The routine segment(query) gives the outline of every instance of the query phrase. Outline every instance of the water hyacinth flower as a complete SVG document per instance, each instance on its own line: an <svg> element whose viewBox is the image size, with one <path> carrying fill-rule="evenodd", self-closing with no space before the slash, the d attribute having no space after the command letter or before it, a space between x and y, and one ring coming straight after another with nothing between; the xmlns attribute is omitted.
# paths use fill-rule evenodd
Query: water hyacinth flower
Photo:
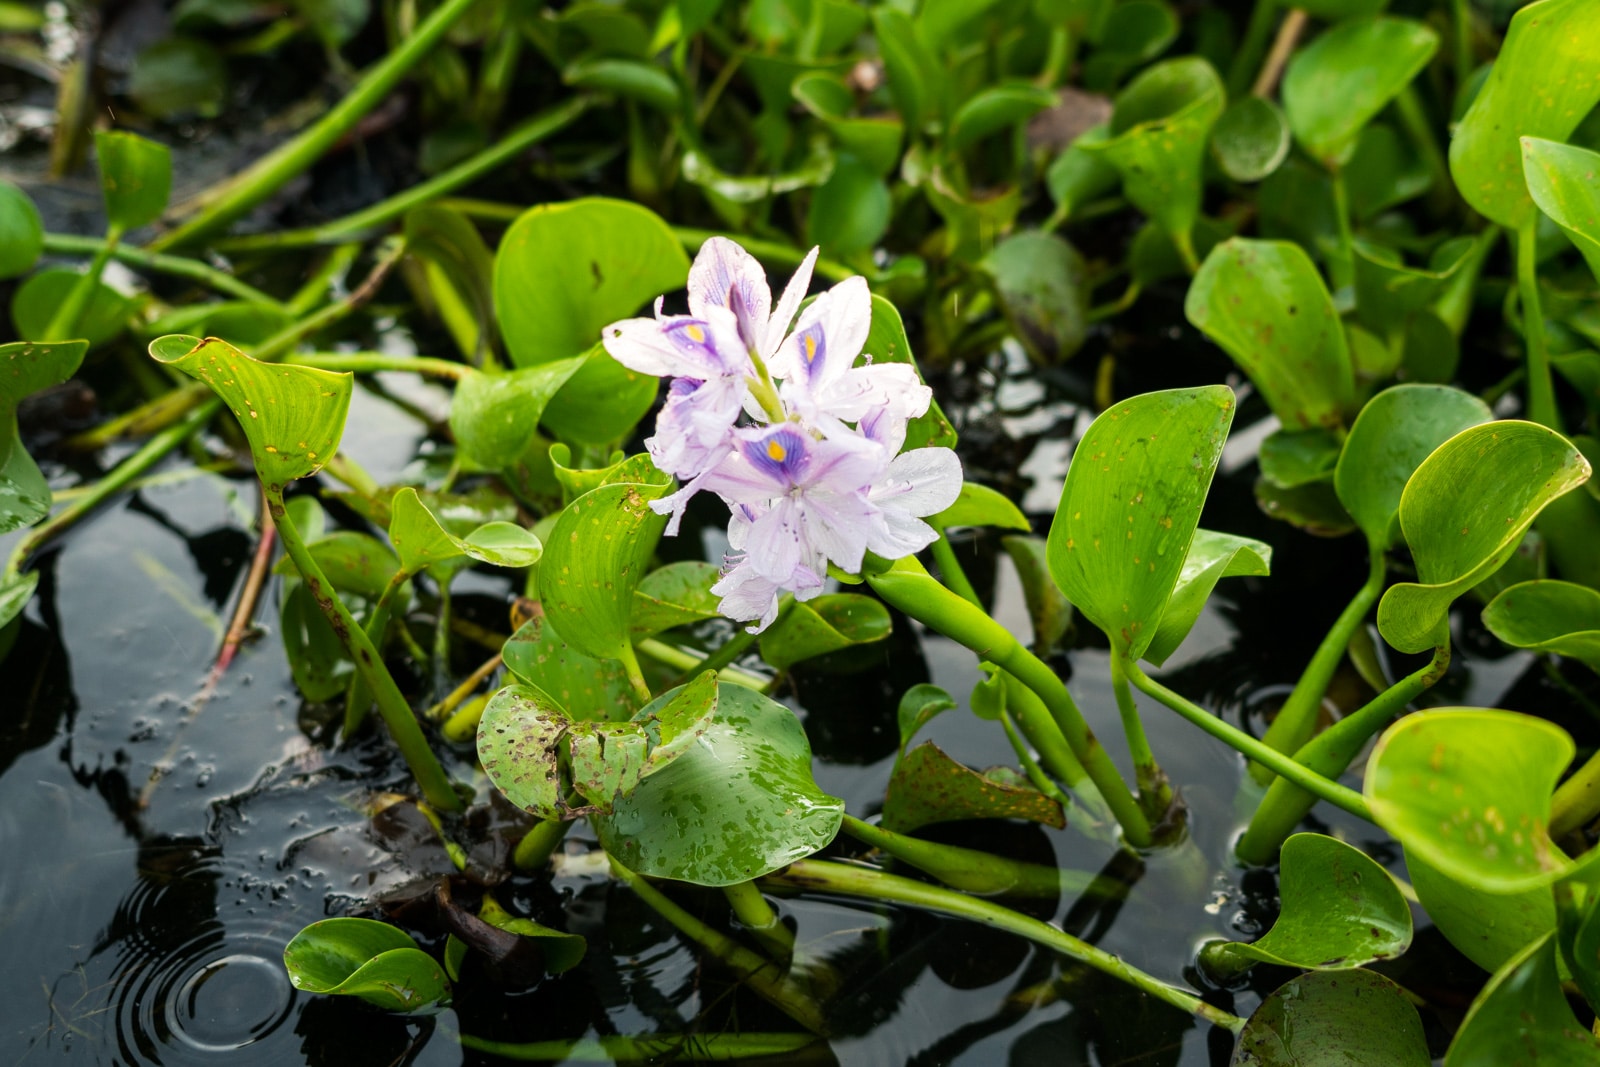
<svg viewBox="0 0 1600 1067"><path fill-rule="evenodd" d="M702 490L716 493L730 507L729 553L722 577L712 588L725 615L763 629L774 621L782 592L804 601L821 593L829 565L858 573L868 550L892 560L920 551L939 535L922 519L953 504L962 484L960 462L949 448L923 448L901 453L909 421L927 412L932 394L907 364L857 365L870 330L871 297L864 279L851 277L817 298L796 319L818 250L811 250L773 310L764 270L745 250L725 238L712 238L702 247L689 274L689 315L664 315L658 299L654 317L625 320L604 328L606 351L631 370L672 379L648 449L657 467L683 480L680 490L650 505L671 518L665 532L675 534L688 501Z"/></svg>

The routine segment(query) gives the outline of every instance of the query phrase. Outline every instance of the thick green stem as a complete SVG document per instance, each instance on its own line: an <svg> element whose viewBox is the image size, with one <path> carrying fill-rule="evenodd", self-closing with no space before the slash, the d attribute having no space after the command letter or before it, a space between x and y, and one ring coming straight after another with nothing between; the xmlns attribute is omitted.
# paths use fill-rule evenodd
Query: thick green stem
<svg viewBox="0 0 1600 1067"><path fill-rule="evenodd" d="M218 292L249 302L279 308L286 306L273 297L198 259L159 254L118 243L110 250L109 257L130 266L151 272L186 278L206 286ZM56 254L97 256L109 244L107 240L76 235L47 233L44 237L44 251Z"/></svg>
<svg viewBox="0 0 1600 1067"><path fill-rule="evenodd" d="M886 571L866 579L886 602L1011 673L1041 698L1077 758L1115 816L1130 844L1139 849L1151 843L1151 827L1141 808L1080 713L1064 683L1050 667L1027 650L1004 627L932 578L913 557L906 557Z"/></svg>
<svg viewBox="0 0 1600 1067"><path fill-rule="evenodd" d="M782 963L792 959L795 947L794 934L783 923L754 882L747 881L724 886L723 891L735 916L753 934L775 961Z"/></svg>
<svg viewBox="0 0 1600 1067"><path fill-rule="evenodd" d="M942 528L939 528L939 536L929 547L944 582L949 588L974 606L982 608L976 589L972 586Z"/></svg>
<svg viewBox="0 0 1600 1067"><path fill-rule="evenodd" d="M1596 753L1555 791L1552 803L1550 826L1551 837L1559 838L1581 828L1600 815L1600 753Z"/></svg>
<svg viewBox="0 0 1600 1067"><path fill-rule="evenodd" d="M516 870L529 871L542 868L562 841L573 824L569 821L555 820L545 820L532 827L520 840L513 852L512 864Z"/></svg>
<svg viewBox="0 0 1600 1067"><path fill-rule="evenodd" d="M987 852L928 841L884 829L845 814L841 828L852 837L934 877L955 889L981 896L1004 895L1045 898L1082 893L1094 880L1094 874L1013 860Z"/></svg>
<svg viewBox="0 0 1600 1067"><path fill-rule="evenodd" d="M1274 33L1280 8L1279 0L1256 0L1243 38L1236 52L1227 75L1227 97L1231 100L1244 96L1252 83L1266 53Z"/></svg>
<svg viewBox="0 0 1600 1067"><path fill-rule="evenodd" d="M52 317L41 340L63 340L76 336L79 321L97 290L104 269L121 239L121 229L113 226L108 232L104 241L96 251L86 272L78 278Z"/></svg>
<svg viewBox="0 0 1600 1067"><path fill-rule="evenodd" d="M223 239L215 242L220 251L234 253L336 244L373 233L413 209L439 199L510 162L526 150L572 124L594 103L591 97L574 96L517 128L493 145L436 176L362 210L319 226Z"/></svg>
<svg viewBox="0 0 1600 1067"><path fill-rule="evenodd" d="M807 1029L818 1034L826 1033L826 1024L819 1006L799 984L778 971L772 962L697 919L664 895L644 878L628 869L611 856L610 860L613 872L653 909L687 937L715 956L742 978L751 990L784 1012Z"/></svg>
<svg viewBox="0 0 1600 1067"><path fill-rule="evenodd" d="M1040 762L1055 777L1069 788L1082 792L1088 782L1088 774L1065 738L1046 704L1038 694L1009 672L1005 672L1007 707L1014 715L1023 735L1039 754Z"/></svg>
<svg viewBox="0 0 1600 1067"><path fill-rule="evenodd" d="M529 1062L612 1064L622 1062L718 1062L760 1058L791 1063L837 1063L833 1053L813 1034L791 1033L698 1033L638 1035L612 1035L570 1040L555 1040L527 1043L511 1043L461 1034L458 1039L463 1048L482 1051L501 1059ZM806 1056L805 1048L818 1045L816 1057Z"/></svg>
<svg viewBox="0 0 1600 1067"><path fill-rule="evenodd" d="M1336 253L1330 257L1328 267L1335 292L1354 286L1354 257L1351 212L1346 184L1342 168L1338 166L1329 167L1338 231L1338 243Z"/></svg>
<svg viewBox="0 0 1600 1067"><path fill-rule="evenodd" d="M1373 818L1364 799L1358 792L1311 771L1291 758L1268 747L1261 742L1150 678L1136 665L1129 665L1129 676L1137 688L1165 704L1184 718L1247 757L1263 763L1280 776L1344 810L1370 822Z"/></svg>
<svg viewBox="0 0 1600 1067"><path fill-rule="evenodd" d="M1126 982L1146 994L1236 1034L1243 1028L1245 1020L1208 1004L1191 993L1169 985L1133 967L1112 954L1068 934L1053 925L998 905L950 890L860 866L804 859L764 879L771 884L906 905L975 921L1026 938Z"/></svg>
<svg viewBox="0 0 1600 1067"><path fill-rule="evenodd" d="M1448 645L1436 649L1431 663L1397 682L1361 708L1329 727L1296 751L1293 759L1308 770L1331 780L1343 774L1368 740L1398 715L1413 700L1442 677L1451 657ZM1318 799L1314 794L1279 777L1267 791L1235 851L1241 861L1255 866L1273 863L1284 840L1293 832Z"/></svg>
<svg viewBox="0 0 1600 1067"><path fill-rule="evenodd" d="M455 24L472 9L479 0L444 0L412 33L363 75L353 90L308 129L282 145L210 193L198 213L187 222L151 243L151 251L158 251L198 239L242 216L311 166L389 94Z"/></svg>
<svg viewBox="0 0 1600 1067"><path fill-rule="evenodd" d="M759 640L759 634L752 633L741 627L737 632L713 652L695 665L690 671L686 671L680 681L686 681L690 675L696 675L708 670L721 672ZM786 593L780 599L779 611L773 625L778 625L791 609L794 602L792 595Z"/></svg>
<svg viewBox="0 0 1600 1067"><path fill-rule="evenodd" d="M1560 432L1562 428L1555 403L1536 268L1536 224L1531 220L1517 232L1516 266L1524 335L1527 353L1528 401L1527 414L1529 419Z"/></svg>
<svg viewBox="0 0 1600 1067"><path fill-rule="evenodd" d="M364 628L368 640L381 654L391 616L391 606L395 595L410 577L403 569L397 569L381 593ZM353 677L347 690L343 730L341 736L345 741L351 739L364 720L367 707L371 701L371 692L359 672Z"/></svg>
<svg viewBox="0 0 1600 1067"><path fill-rule="evenodd" d="M1278 752L1296 752L1312 738L1323 697L1334 674L1344 657L1352 635L1362 622L1382 591L1386 575L1386 559L1380 547L1374 544L1370 550L1368 578L1328 631L1299 679L1263 736L1262 742ZM1252 763L1249 772L1261 785L1270 785L1273 775L1264 766Z"/></svg>
<svg viewBox="0 0 1600 1067"><path fill-rule="evenodd" d="M1002 709L999 717L1006 736L1026 777L1038 791L1054 799L1065 808L1070 807L1071 799L1042 769L1031 753L1028 743L1019 730L1009 710Z"/></svg>
<svg viewBox="0 0 1600 1067"><path fill-rule="evenodd" d="M640 708L648 705L654 698L644 677L632 644L624 641L620 660L624 666Z"/></svg>
<svg viewBox="0 0 1600 1067"><path fill-rule="evenodd" d="M653 638L637 642L637 651L664 665L679 671L681 675L699 674L708 659ZM717 672L720 681L759 691L764 690L768 684L768 679L734 667L723 667Z"/></svg>
<svg viewBox="0 0 1600 1067"><path fill-rule="evenodd" d="M444 770L433 753L417 721L374 646L327 581L293 524L288 519L280 486L264 484L269 511L286 550L308 590L321 609L374 696L380 712L429 804L443 811L458 812L464 807Z"/></svg>
<svg viewBox="0 0 1600 1067"><path fill-rule="evenodd" d="M1125 657L1114 653L1110 661L1111 676L1115 697L1134 768L1140 802L1147 817L1153 823L1159 823L1172 805L1173 799L1171 788L1166 775L1161 769L1151 748L1127 679L1128 665Z"/></svg>
<svg viewBox="0 0 1600 1067"><path fill-rule="evenodd" d="M419 356L396 356L370 352L350 353L311 353L291 355L284 362L332 371L358 373L403 372L454 380L464 379L473 372L473 368L455 361Z"/></svg>

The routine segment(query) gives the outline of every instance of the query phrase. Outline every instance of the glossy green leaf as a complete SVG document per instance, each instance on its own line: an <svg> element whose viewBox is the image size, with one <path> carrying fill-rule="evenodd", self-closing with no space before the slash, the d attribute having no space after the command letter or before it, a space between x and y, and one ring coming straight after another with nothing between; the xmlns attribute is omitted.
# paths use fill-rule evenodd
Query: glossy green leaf
<svg viewBox="0 0 1600 1067"><path fill-rule="evenodd" d="M1232 390L1220 385L1146 393L1117 404L1097 417L1076 447L1048 539L1048 559L1053 577L1074 607L1110 637L1114 652L1138 659L1157 636L1158 626L1183 569L1200 514L1236 408Z"/></svg>
<svg viewBox="0 0 1600 1067"><path fill-rule="evenodd" d="M316 564L336 590L375 600L380 596L400 566L389 547L372 535L348 530L340 530L322 537L307 540L307 548ZM289 556L282 556L274 567L274 573L281 575L299 574Z"/></svg>
<svg viewBox="0 0 1600 1067"><path fill-rule="evenodd" d="M1521 141L1524 173L1530 195L1541 211L1555 221L1584 256L1596 278L1600 280L1600 153L1535 137L1523 137Z"/></svg>
<svg viewBox="0 0 1600 1067"><path fill-rule="evenodd" d="M27 341L56 341L43 335L49 331L53 317L83 276L73 268L49 268L30 275L16 290L11 305L12 319L18 335ZM78 320L76 335L88 340L91 349L109 341L121 333L134 309L134 302L104 283L97 281L87 306Z"/></svg>
<svg viewBox="0 0 1600 1067"><path fill-rule="evenodd" d="M1329 836L1300 832L1288 838L1281 851L1279 885L1280 913L1272 928L1253 943L1224 942L1211 944L1202 954L1203 961L1226 971L1261 962L1313 970L1346 970L1402 955L1411 944L1412 924L1409 905L1388 873L1364 853Z"/></svg>
<svg viewBox="0 0 1600 1067"><path fill-rule="evenodd" d="M1257 505L1266 514L1276 520L1285 522L1314 535L1324 537L1341 536L1357 528L1340 503L1331 479L1318 479L1290 488L1276 486L1265 478L1258 478L1253 488Z"/></svg>
<svg viewBox="0 0 1600 1067"><path fill-rule="evenodd" d="M892 204L890 189L877 169L851 156L840 156L828 179L814 190L808 214L806 234L808 243L821 246L829 256L846 256L871 248L882 238L890 223Z"/></svg>
<svg viewBox="0 0 1600 1067"><path fill-rule="evenodd" d="M823 594L805 603L796 602L761 636L760 647L763 659L776 669L783 670L799 662L856 645L883 640L889 636L891 623L887 608L877 599L856 594Z"/></svg>
<svg viewBox="0 0 1600 1067"><path fill-rule="evenodd" d="M1341 449L1341 439L1329 430L1313 429L1296 431L1277 430L1262 441L1257 458L1261 477L1276 487L1290 489L1332 477Z"/></svg>
<svg viewBox="0 0 1600 1067"><path fill-rule="evenodd" d="M1552 723L1527 715L1488 709L1439 709L1411 714L1385 731L1367 765L1364 790L1376 821L1413 853L1452 878L1488 892L1513 893L1549 884L1570 867L1548 837L1551 794L1576 752L1570 736Z"/></svg>
<svg viewBox="0 0 1600 1067"><path fill-rule="evenodd" d="M1433 186L1434 176L1416 144L1379 120L1367 124L1359 135L1354 152L1343 172L1354 220L1365 222L1392 208L1424 194ZM1328 208L1332 208L1331 186L1323 186Z"/></svg>
<svg viewBox="0 0 1600 1067"><path fill-rule="evenodd" d="M895 362L916 365L901 316L892 302L874 293L871 300L871 323L862 351L875 362ZM954 448L957 442L956 432L936 400L932 400L925 414L909 421L903 450L909 450L928 446ZM919 382L922 372L917 367Z"/></svg>
<svg viewBox="0 0 1600 1067"><path fill-rule="evenodd" d="M920 132L924 124L942 113L941 91L934 81L939 75L938 68L911 19L901 11L888 7L875 8L872 15L876 38L884 64L889 92L907 129Z"/></svg>
<svg viewBox="0 0 1600 1067"><path fill-rule="evenodd" d="M1406 383L1384 390L1366 404L1350 430L1338 459L1334 482L1341 502L1376 551L1388 551L1399 538L1399 513L1403 491L1418 466L1441 445L1461 431L1491 420L1492 412L1478 397L1452 387Z"/></svg>
<svg viewBox="0 0 1600 1067"><path fill-rule="evenodd" d="M1525 1064L1540 1067L1588 1067L1600 1059L1600 1042L1576 1019L1564 994L1557 968L1557 943L1552 934L1533 942L1498 971L1479 994L1457 1032L1444 1061L1445 1067L1502 1067Z"/></svg>
<svg viewBox="0 0 1600 1067"><path fill-rule="evenodd" d="M652 64L631 59L596 57L588 57L570 64L562 73L564 84L613 94L623 99L632 100L670 114L676 114L681 106L681 97L678 85L666 71Z"/></svg>
<svg viewBox="0 0 1600 1067"><path fill-rule="evenodd" d="M343 431L352 389L352 376L302 366L260 363L217 338L199 339L183 335L167 335L150 343L150 356L206 383L234 413L249 442L256 470L264 483L278 486L314 473L336 453Z"/></svg>
<svg viewBox="0 0 1600 1067"><path fill-rule="evenodd" d="M1470 255L1472 239L1447 242L1428 270L1409 267L1387 250L1358 238L1353 242L1357 315L1362 323L1383 337L1390 338L1404 331L1410 317L1434 303Z"/></svg>
<svg viewBox="0 0 1600 1067"><path fill-rule="evenodd" d="M1164 280L1186 277L1191 273L1182 253L1169 234L1154 222L1147 222L1135 235L1129 250L1128 265L1134 284L1146 288ZM1197 221L1191 238L1195 254L1203 259L1221 242L1233 236L1235 231L1227 223L1202 216Z"/></svg>
<svg viewBox="0 0 1600 1067"><path fill-rule="evenodd" d="M523 625L505 643L502 653L506 667L518 680L547 694L575 720L625 721L634 712L635 700L625 667L618 660L590 658L564 642L552 627L546 625L543 616L536 616Z"/></svg>
<svg viewBox="0 0 1600 1067"><path fill-rule="evenodd" d="M1182 568L1160 620L1155 638L1144 652L1144 658L1160 667L1180 645L1192 629L1218 581L1228 577L1263 576L1270 573L1271 546L1251 538L1201 529L1196 529Z"/></svg>
<svg viewBox="0 0 1600 1067"><path fill-rule="evenodd" d="M642 483L659 483L664 477L647 452L626 456L617 462L603 468L575 468L568 465L571 460L571 451L566 445L558 443L550 446L550 460L555 479L560 485L565 499L569 502L602 485L627 482Z"/></svg>
<svg viewBox="0 0 1600 1067"><path fill-rule="evenodd" d="M1220 78L1207 62L1194 56L1162 62L1141 73L1116 98L1108 141L1083 145L1086 151L1098 152L1121 173L1125 195L1139 209L1156 220L1182 247L1188 244L1200 207L1203 180L1202 163L1211 128L1224 109L1224 91Z"/></svg>
<svg viewBox="0 0 1600 1067"><path fill-rule="evenodd" d="M658 296L683 287L689 264L681 244L662 220L647 208L628 202L598 198L588 198L533 207L512 224L499 245L493 270L496 313L508 354L517 367L528 367L584 354L597 343L603 326L635 314Z"/></svg>
<svg viewBox="0 0 1600 1067"><path fill-rule="evenodd" d="M716 887L762 876L825 847L836 836L843 812L843 801L822 792L812 778L810 745L793 711L751 690L727 685L719 687L717 714L697 742L661 769L647 777L608 814L591 820L604 848L637 873Z"/></svg>
<svg viewBox="0 0 1600 1067"><path fill-rule="evenodd" d="M99 171L109 228L117 234L154 223L165 210L171 193L172 166L170 153L166 146L127 132L95 131L95 142Z"/></svg>
<svg viewBox="0 0 1600 1067"><path fill-rule="evenodd" d="M242 301L224 301L173 308L142 327L143 331L154 336L171 333L199 336L213 336L226 337L235 345L249 348L262 343L294 323L294 316L280 307Z"/></svg>
<svg viewBox="0 0 1600 1067"><path fill-rule="evenodd" d="M646 575L635 590L630 625L633 636L642 637L719 616L719 598L709 590L720 579L720 569L713 564L701 561L682 561L660 567Z"/></svg>
<svg viewBox="0 0 1600 1067"><path fill-rule="evenodd" d="M1029 520L1013 502L1003 494L979 483L963 482L957 500L947 509L931 517L929 521L942 529L968 526L975 527L988 526L1026 531L1032 528Z"/></svg>
<svg viewBox="0 0 1600 1067"><path fill-rule="evenodd" d="M1012 236L995 247L979 264L991 277L1002 308L1015 336L1035 359L1045 363L1056 363L1070 357L1083 345L1088 325L1088 289L1086 264L1076 249L1062 237L1038 231L1028 231Z"/></svg>
<svg viewBox="0 0 1600 1067"><path fill-rule="evenodd" d="M1498 421L1461 430L1426 458L1405 485L1398 510L1400 527L1415 562L1418 582L1392 585L1380 602L1377 615L1380 632L1391 645L1404 652L1424 652L1448 640L1448 608L1455 598L1495 571L1515 550L1527 528L1549 502L1582 484L1590 475L1589 465L1575 447L1554 431L1530 422Z"/></svg>
<svg viewBox="0 0 1600 1067"><path fill-rule="evenodd" d="M546 429L567 441L597 447L612 446L626 438L654 403L659 383L657 378L626 369L596 344L586 355L583 362L562 385L543 411L542 422Z"/></svg>
<svg viewBox="0 0 1600 1067"><path fill-rule="evenodd" d="M1313 971L1290 980L1271 994L1249 1018L1230 1061L1231 1067L1426 1067L1432 1064L1419 1015L1400 987L1383 976L1365 969L1351 972Z"/></svg>
<svg viewBox="0 0 1600 1067"><path fill-rule="evenodd" d="M909 688L902 696L897 709L897 720L900 742L899 746L902 754L911 739L924 725L943 712L956 708L956 701L943 688L927 683L919 683Z"/></svg>
<svg viewBox="0 0 1600 1067"><path fill-rule="evenodd" d="M1101 123L1084 132L1063 150L1051 163L1046 173L1046 185L1060 217L1067 220L1079 208L1114 191L1120 180L1119 171L1093 146L1111 138L1110 123Z"/></svg>
<svg viewBox="0 0 1600 1067"><path fill-rule="evenodd" d="M781 194L822 185L832 174L837 158L822 138L811 142L811 151L787 170L776 172L767 171L748 174L733 173L720 167L711 156L695 149L685 153L681 170L684 179L707 190L709 194L734 206L762 204Z"/></svg>
<svg viewBox="0 0 1600 1067"><path fill-rule="evenodd" d="M1072 607L1050 574L1047 540L1035 536L1013 535L1002 538L1001 543L1017 570L1033 633L1032 646L1035 653L1042 656L1047 655L1068 631L1072 621Z"/></svg>
<svg viewBox="0 0 1600 1067"><path fill-rule="evenodd" d="M975 32L980 28L974 25L975 20L996 6L997 0L924 0L918 13L917 24L923 38L931 49L939 51L962 44L961 31Z"/></svg>
<svg viewBox="0 0 1600 1067"><path fill-rule="evenodd" d="M407 255L420 266L428 301L450 332L464 358L474 363L481 362L483 352L491 347L495 328L493 300L493 257L474 223L459 211L436 204L426 204L406 212L404 227Z"/></svg>
<svg viewBox="0 0 1600 1067"><path fill-rule="evenodd" d="M845 155L853 156L880 178L888 178L899 164L905 127L898 119L891 116L870 116L827 120L827 125L840 151L840 166Z"/></svg>
<svg viewBox="0 0 1600 1067"><path fill-rule="evenodd" d="M1027 83L997 85L981 89L965 101L952 116L945 138L946 146L953 152L962 152L987 137L1026 122L1034 115L1058 102L1052 91Z"/></svg>
<svg viewBox="0 0 1600 1067"><path fill-rule="evenodd" d="M284 949L284 962L294 988L312 993L352 995L387 1010L409 1012L448 1002L451 989L440 964L419 949L411 936L386 923L360 918L330 918L305 926Z"/></svg>
<svg viewBox="0 0 1600 1067"><path fill-rule="evenodd" d="M513 523L500 521L486 523L459 537L448 531L421 500L414 489L407 487L398 491L393 499L390 538L405 570L414 574L437 562L461 556L503 567L527 567L537 562L542 552L540 541L529 531Z"/></svg>
<svg viewBox="0 0 1600 1067"><path fill-rule="evenodd" d="M1090 89L1100 91L1112 88L1131 71L1163 53L1177 37L1179 30L1179 16L1171 6L1159 0L1124 0L1110 8L1101 26L1095 49L1083 65L1083 83Z"/></svg>
<svg viewBox="0 0 1600 1067"><path fill-rule="evenodd" d="M1591 0L1540 0L1516 11L1487 81L1456 128L1449 149L1450 170L1464 199L1471 207L1498 224L1516 230L1532 223L1537 213L1525 177L1520 137L1534 137L1563 143L1600 99L1600 69L1593 61L1600 48L1600 20L1595 19Z"/></svg>
<svg viewBox="0 0 1600 1067"><path fill-rule="evenodd" d="M1295 53L1286 68L1282 88L1283 107L1296 140L1328 168L1339 168L1349 160L1362 127L1373 118L1416 77L1438 48L1438 35L1424 23L1388 16L1343 21Z"/></svg>
<svg viewBox="0 0 1600 1067"><path fill-rule="evenodd" d="M85 341L68 341L54 344L19 342L0 346L0 535L32 524L48 515L52 497L47 481L22 444L17 421L17 408L21 401L33 393L65 382L76 373L88 348Z"/></svg>
<svg viewBox="0 0 1600 1067"><path fill-rule="evenodd" d="M897 833L908 833L923 826L952 821L997 818L1021 819L1059 828L1065 826L1065 814L1059 802L1037 791L1029 783L981 773L954 760L930 740L905 753L895 765L885 795L881 821L884 828Z"/></svg>
<svg viewBox="0 0 1600 1067"><path fill-rule="evenodd" d="M1563 961L1590 1006L1600 1002L1600 864L1591 863L1571 876L1558 882L1555 887L1557 902L1557 937Z"/></svg>
<svg viewBox="0 0 1600 1067"><path fill-rule="evenodd" d="M12 183L0 179L0 280L17 277L32 269L43 250L43 224L37 209L28 195Z"/></svg>
<svg viewBox="0 0 1600 1067"><path fill-rule="evenodd" d="M1252 380L1286 429L1341 426L1345 412L1353 408L1354 384L1345 334L1326 286L1312 261L1299 246L1285 242L1234 238L1217 245L1207 257L1186 295L1185 313L1190 322L1227 351Z"/></svg>
<svg viewBox="0 0 1600 1067"><path fill-rule="evenodd" d="M1491 974L1531 942L1556 928L1556 911L1550 888L1543 886L1515 893L1486 893L1476 886L1452 878L1413 852L1406 852L1406 866L1411 882L1430 921L1457 950Z"/></svg>
<svg viewBox="0 0 1600 1067"><path fill-rule="evenodd" d="M641 580L668 517L651 511L650 502L665 495L666 484L619 483L600 487L574 501L561 513L548 539L538 577L540 597L550 623L564 640L590 657L621 660L632 655L629 638L634 589Z"/></svg>
<svg viewBox="0 0 1600 1067"><path fill-rule="evenodd" d="M789 88L795 100L814 116L825 119L837 119L847 117L856 107L855 93L843 79L831 73L817 71L804 74L796 78Z"/></svg>
<svg viewBox="0 0 1600 1067"><path fill-rule="evenodd" d="M529 919L510 914L496 902L493 896L485 894L478 917L495 928L536 941L542 951L546 973L553 975L564 973L581 963L586 953L587 941L583 936L553 929Z"/></svg>
<svg viewBox="0 0 1600 1067"><path fill-rule="evenodd" d="M1485 608L1482 616L1485 626L1499 639L1514 647L1554 653L1577 659L1600 673L1600 593L1588 587L1557 580L1534 580L1513 585L1501 591Z"/></svg>
<svg viewBox="0 0 1600 1067"><path fill-rule="evenodd" d="M142 49L134 59L127 92L147 115L167 121L194 116L211 119L222 111L228 92L228 68L222 54L211 44L194 37L173 35Z"/></svg>
<svg viewBox="0 0 1600 1067"><path fill-rule="evenodd" d="M1260 181L1274 172L1287 157L1292 142L1287 120L1276 104L1266 98L1250 95L1231 103L1218 119L1211 132L1210 145L1214 157L1224 173L1235 181L1250 183Z"/></svg>

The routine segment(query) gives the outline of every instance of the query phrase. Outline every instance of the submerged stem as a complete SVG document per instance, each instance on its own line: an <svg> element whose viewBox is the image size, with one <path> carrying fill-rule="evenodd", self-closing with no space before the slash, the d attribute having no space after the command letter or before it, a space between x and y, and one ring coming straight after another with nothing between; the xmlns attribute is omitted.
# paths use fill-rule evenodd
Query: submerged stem
<svg viewBox="0 0 1600 1067"><path fill-rule="evenodd" d="M733 912L742 924L752 932L775 961L782 963L793 958L795 947L794 935L783 923L754 883L750 881L724 886L723 890Z"/></svg>
<svg viewBox="0 0 1600 1067"><path fill-rule="evenodd" d="M1146 815L1153 823L1161 821L1171 807L1173 800L1172 790L1165 774L1161 769L1149 744L1135 700L1128 686L1128 667L1126 657L1113 653L1110 664L1113 688L1134 769L1141 805Z"/></svg>

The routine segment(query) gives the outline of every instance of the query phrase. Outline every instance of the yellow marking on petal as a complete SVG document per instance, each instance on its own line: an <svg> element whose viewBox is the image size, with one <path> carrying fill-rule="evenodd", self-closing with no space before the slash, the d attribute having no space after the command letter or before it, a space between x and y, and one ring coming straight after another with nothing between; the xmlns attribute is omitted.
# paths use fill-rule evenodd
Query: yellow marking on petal
<svg viewBox="0 0 1600 1067"><path fill-rule="evenodd" d="M814 336L808 335L804 339L805 355L808 363L814 361L817 350L817 344Z"/></svg>
<svg viewBox="0 0 1600 1067"><path fill-rule="evenodd" d="M786 458L787 452L780 442L775 439L768 442L766 449L767 453L771 459L777 462L783 462Z"/></svg>
<svg viewBox="0 0 1600 1067"><path fill-rule="evenodd" d="M704 343L706 336L704 332L698 325L691 324L686 327L685 331L692 341L699 343Z"/></svg>

